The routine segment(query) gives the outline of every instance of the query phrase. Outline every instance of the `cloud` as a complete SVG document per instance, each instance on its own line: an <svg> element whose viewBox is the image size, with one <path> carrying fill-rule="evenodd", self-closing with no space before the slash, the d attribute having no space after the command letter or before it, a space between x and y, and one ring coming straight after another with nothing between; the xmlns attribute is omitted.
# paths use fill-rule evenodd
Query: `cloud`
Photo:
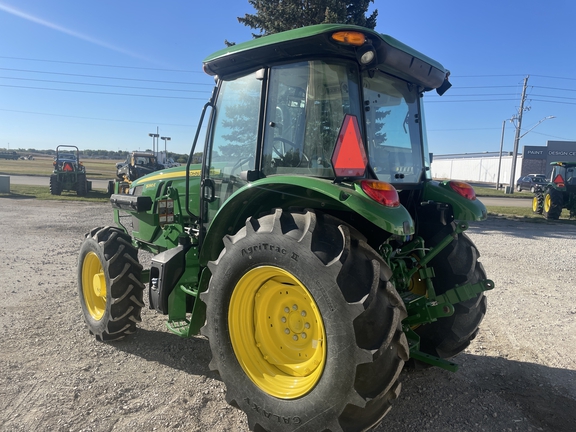
<svg viewBox="0 0 576 432"><path fill-rule="evenodd" d="M143 56L133 53L129 51L75 31L63 27L26 13L8 5L0 3L0 10L26 20L65 34L101 47L135 58L147 61L151 61L151 60Z"/></svg>

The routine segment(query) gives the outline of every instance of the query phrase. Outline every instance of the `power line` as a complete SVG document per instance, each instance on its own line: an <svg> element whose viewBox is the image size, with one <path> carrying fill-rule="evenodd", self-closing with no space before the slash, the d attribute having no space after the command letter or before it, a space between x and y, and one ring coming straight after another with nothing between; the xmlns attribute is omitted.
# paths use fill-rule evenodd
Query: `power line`
<svg viewBox="0 0 576 432"><path fill-rule="evenodd" d="M25 86L6 85L0 84L0 87L20 88L29 89L67 92L80 93L98 94L105 95L126 96L139 97L162 98L173 99L196 100L202 100L206 101L208 99L206 98L182 97L174 96L148 95L136 94L110 93L112 92L99 92L79 90L65 89L59 89L39 87Z"/></svg>
<svg viewBox="0 0 576 432"><path fill-rule="evenodd" d="M37 73L55 75L74 76L88 78L111 79L117 80L132 81L154 82L159 83L181 84L190 85L208 85L213 86L213 84L204 83L182 82L173 81L157 80L130 78L111 77L94 75L76 74L58 72L54 72L31 70L22 69L4 68L0 68L0 70L12 71L33 73Z"/></svg>
<svg viewBox="0 0 576 432"><path fill-rule="evenodd" d="M161 124L165 126L193 127L196 125L162 123L155 121L147 121L149 122L139 121L124 120L90 117L78 116L58 114L47 113L26 111L19 110L5 109L0 108L0 111L9 112L29 114L50 116L81 119L105 121L127 123L148 124Z"/></svg>
<svg viewBox="0 0 576 432"><path fill-rule="evenodd" d="M106 87L121 88L134 89L153 90L164 91L172 91L194 93L203 93L210 94L210 91L206 90L187 90L179 89L157 88L146 87L124 86L108 84L85 83L77 82L66 81L50 80L36 79L26 78L6 77L0 76L0 78L7 79L29 81L39 82L56 83L64 84L81 85L93 86Z"/></svg>
<svg viewBox="0 0 576 432"><path fill-rule="evenodd" d="M172 72L191 73L204 73L203 71L191 70L168 69L128 66L101 64L90 63L76 62L55 60L39 59L35 59L18 57L0 56L0 58L6 59L23 60L27 61L46 62L53 63L70 64L90 66L103 67L117 68L128 69L145 70L160 71Z"/></svg>
<svg viewBox="0 0 576 432"><path fill-rule="evenodd" d="M546 78L559 79L567 80L576 81L576 78L568 77L561 77L542 75L532 75L530 76Z"/></svg>
<svg viewBox="0 0 576 432"><path fill-rule="evenodd" d="M571 105L576 105L576 103L571 102L555 101L551 100L547 100L535 99L529 98L530 101L546 102L553 103Z"/></svg>
<svg viewBox="0 0 576 432"><path fill-rule="evenodd" d="M490 102L509 101L516 101L516 99L486 99L464 100L443 100L439 98L436 99L428 100L427 99L426 103L457 103L478 102Z"/></svg>
<svg viewBox="0 0 576 432"><path fill-rule="evenodd" d="M483 94L482 93L478 94L456 94L444 95L440 97L473 97L494 96L514 96L517 94L503 93L496 93L498 94L491 93L487 93ZM439 97L441 96L436 96Z"/></svg>
<svg viewBox="0 0 576 432"><path fill-rule="evenodd" d="M451 77L456 78L480 78L499 77L512 77L525 76L525 74L488 74L486 75L451 75Z"/></svg>
<svg viewBox="0 0 576 432"><path fill-rule="evenodd" d="M519 86L515 85L495 85L491 86L459 86L455 87L455 90L464 89L473 89L492 88L516 88Z"/></svg>
<svg viewBox="0 0 576 432"><path fill-rule="evenodd" d="M530 94L529 96L544 97L552 98L563 99L576 100L576 98L574 97L553 96L549 95L531 94Z"/></svg>
<svg viewBox="0 0 576 432"><path fill-rule="evenodd" d="M576 92L576 89L557 88L555 87L537 86L530 86L533 88L549 89L553 90L566 91Z"/></svg>

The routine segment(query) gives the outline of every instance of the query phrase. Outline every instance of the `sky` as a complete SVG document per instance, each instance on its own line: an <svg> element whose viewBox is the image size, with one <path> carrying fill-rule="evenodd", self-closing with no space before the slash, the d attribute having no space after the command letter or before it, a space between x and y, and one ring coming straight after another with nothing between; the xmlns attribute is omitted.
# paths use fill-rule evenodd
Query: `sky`
<svg viewBox="0 0 576 432"><path fill-rule="evenodd" d="M215 80L202 72L202 60L212 53L225 47L224 40L242 42L251 39L253 30L239 23L237 18L255 12L247 0L107 0L89 1L67 0L0 0L0 148L19 149L55 149L58 144L74 145L80 148L130 151L152 149L151 132L172 138L166 143L161 140L159 148L178 153L189 153L203 105L209 98ZM429 150L435 154L469 153L499 151L504 127L503 151L512 151L517 124L509 120L518 117L523 84L527 77L527 94L520 133L520 152L525 145L544 146L548 140L576 142L576 40L573 29L576 16L576 2L572 0L490 0L478 1L446 0L441 2L376 0L371 9L378 8L377 31L394 37L438 61L451 72L452 87L442 98L429 91L424 98Z"/></svg>

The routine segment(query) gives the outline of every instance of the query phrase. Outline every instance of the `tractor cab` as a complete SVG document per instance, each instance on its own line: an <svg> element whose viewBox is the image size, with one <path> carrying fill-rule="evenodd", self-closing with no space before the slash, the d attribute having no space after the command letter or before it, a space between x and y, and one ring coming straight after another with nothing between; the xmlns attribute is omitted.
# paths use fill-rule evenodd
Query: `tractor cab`
<svg viewBox="0 0 576 432"><path fill-rule="evenodd" d="M299 176L348 183L363 179L374 181L377 189L402 191L422 188L425 182L431 180L429 154L424 126L423 93L432 89L442 93L449 87L448 72L441 64L387 36L354 26L322 25L286 32L283 41L270 45L275 36L238 45L216 53L205 60L204 70L215 77L217 83L209 130L205 143L202 177L204 202L200 217L208 227L221 207L233 193L255 180Z"/></svg>

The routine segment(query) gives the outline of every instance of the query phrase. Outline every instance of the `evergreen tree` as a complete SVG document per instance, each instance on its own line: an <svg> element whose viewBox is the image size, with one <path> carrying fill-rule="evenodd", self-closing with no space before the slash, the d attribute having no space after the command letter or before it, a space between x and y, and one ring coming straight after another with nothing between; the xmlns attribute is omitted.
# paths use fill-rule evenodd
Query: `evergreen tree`
<svg viewBox="0 0 576 432"><path fill-rule="evenodd" d="M261 34L252 34L256 37L317 24L334 23L359 25L371 29L375 29L378 11L374 10L370 16L366 16L369 5L375 0L247 0L256 10L256 14L247 14L243 17L238 17L239 22L253 29L259 30Z"/></svg>

